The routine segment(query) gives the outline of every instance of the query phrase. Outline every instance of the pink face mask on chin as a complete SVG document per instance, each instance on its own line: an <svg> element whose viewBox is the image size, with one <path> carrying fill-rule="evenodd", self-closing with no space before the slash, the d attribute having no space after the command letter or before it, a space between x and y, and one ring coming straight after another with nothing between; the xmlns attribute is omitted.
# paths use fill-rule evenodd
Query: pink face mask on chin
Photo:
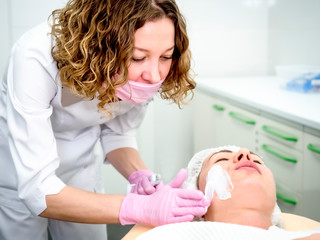
<svg viewBox="0 0 320 240"><path fill-rule="evenodd" d="M120 87L116 88L116 96L122 100L129 103L135 104L139 104L144 103L151 99L157 92L160 89L161 85L165 79L164 79L154 84L149 84L128 80L128 82L124 85Z"/></svg>

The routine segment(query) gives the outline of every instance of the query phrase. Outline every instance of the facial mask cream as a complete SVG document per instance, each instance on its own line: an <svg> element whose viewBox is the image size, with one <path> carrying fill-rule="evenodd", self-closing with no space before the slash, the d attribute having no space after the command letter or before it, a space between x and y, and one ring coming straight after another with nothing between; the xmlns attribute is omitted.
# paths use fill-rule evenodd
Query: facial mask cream
<svg viewBox="0 0 320 240"><path fill-rule="evenodd" d="M205 197L211 202L215 192L220 200L225 200L231 197L231 195L230 191L232 191L234 187L227 172L218 164L215 164L209 171L207 176L206 178Z"/></svg>

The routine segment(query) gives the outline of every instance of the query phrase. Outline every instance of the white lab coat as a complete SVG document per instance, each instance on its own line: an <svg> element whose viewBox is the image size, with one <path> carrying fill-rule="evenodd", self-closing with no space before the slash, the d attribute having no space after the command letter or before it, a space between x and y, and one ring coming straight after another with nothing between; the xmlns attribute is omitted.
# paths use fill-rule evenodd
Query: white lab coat
<svg viewBox="0 0 320 240"><path fill-rule="evenodd" d="M96 99L89 101L82 100L69 105L65 104L64 95L71 97L66 88L62 88L56 65L51 56L51 50L53 42L48 24L44 23L32 29L21 37L13 48L6 75L2 82L0 100L0 206L5 205L25 207L35 216L39 214L46 209L45 195L58 193L66 184L90 191L102 192L100 169L100 164L103 159L95 159L93 148L99 139L105 154L117 148L126 147L137 148L135 133L143 119L147 104L135 105L124 102L114 103L112 107L112 117L103 115L98 111Z"/></svg>

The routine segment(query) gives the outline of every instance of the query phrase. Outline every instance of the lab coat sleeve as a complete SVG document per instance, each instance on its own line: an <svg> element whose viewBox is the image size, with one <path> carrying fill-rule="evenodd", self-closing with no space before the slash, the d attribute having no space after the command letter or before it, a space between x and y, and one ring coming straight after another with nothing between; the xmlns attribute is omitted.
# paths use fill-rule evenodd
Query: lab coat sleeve
<svg viewBox="0 0 320 240"><path fill-rule="evenodd" d="M7 105L7 115L9 135L9 145L16 170L18 181L18 195L34 216L38 215L46 209L46 205L45 196L49 194L56 194L66 185L55 175L55 171L59 165L59 160L56 147L56 143L51 125L50 117L52 113L52 107L50 102L55 96L57 87L55 81L49 73L53 65L49 57L50 52L50 47L40 48L42 42L35 43L31 43L25 40L26 44L22 41L14 46L9 64L7 79L8 84Z"/></svg>
<svg viewBox="0 0 320 240"><path fill-rule="evenodd" d="M148 104L144 104L140 105L136 105L124 114L118 116L113 119L107 123L102 125L101 128L102 132L101 137L101 142L104 154L104 156L113 150L120 148L128 147L137 149L136 133L144 118Z"/></svg>

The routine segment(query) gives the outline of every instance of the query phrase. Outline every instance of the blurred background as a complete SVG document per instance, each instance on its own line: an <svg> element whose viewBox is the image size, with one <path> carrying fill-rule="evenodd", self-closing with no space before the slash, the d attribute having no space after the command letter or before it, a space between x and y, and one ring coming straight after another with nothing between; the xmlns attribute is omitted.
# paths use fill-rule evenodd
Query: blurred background
<svg viewBox="0 0 320 240"><path fill-rule="evenodd" d="M302 64L320 66L320 0L197 0L176 0L186 19L193 60L192 65L197 79L203 78L244 77L266 76L275 74L275 66ZM163 101L157 97L150 105L145 119L138 135L139 148L142 156L149 168L161 174L166 183L172 179L181 167L185 167L194 153L194 119L195 107L193 101L181 110L176 106ZM2 33L0 40L0 71L1 77L5 69L12 45L24 32L42 22L46 21L52 10L63 7L66 2L65 0L0 0L0 28ZM107 193L126 193L127 181L110 166L103 166ZM117 234L122 229L114 225L115 233L110 233L110 240L112 234ZM100 147L97 145L96 153L101 155Z"/></svg>

